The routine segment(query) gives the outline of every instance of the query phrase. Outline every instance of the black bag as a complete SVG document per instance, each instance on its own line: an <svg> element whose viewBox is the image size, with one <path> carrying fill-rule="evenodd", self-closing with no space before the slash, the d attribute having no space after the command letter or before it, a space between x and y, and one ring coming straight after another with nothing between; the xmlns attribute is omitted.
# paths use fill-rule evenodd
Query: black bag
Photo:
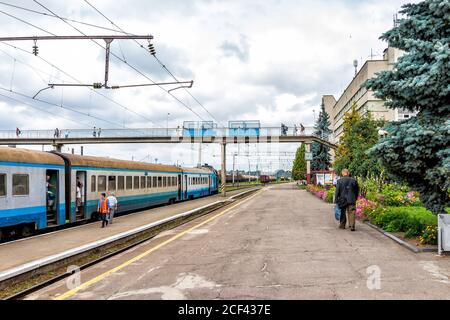
<svg viewBox="0 0 450 320"><path fill-rule="evenodd" d="M347 205L347 201L346 197L339 197L337 200L337 204L340 209L345 208Z"/></svg>

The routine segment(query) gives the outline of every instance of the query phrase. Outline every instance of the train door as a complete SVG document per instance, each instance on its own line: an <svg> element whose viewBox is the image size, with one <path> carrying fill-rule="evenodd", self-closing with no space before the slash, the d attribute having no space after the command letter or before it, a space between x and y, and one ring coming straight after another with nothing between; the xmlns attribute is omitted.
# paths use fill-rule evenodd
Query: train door
<svg viewBox="0 0 450 320"><path fill-rule="evenodd" d="M182 200L182 176L180 175L178 175L178 200Z"/></svg>
<svg viewBox="0 0 450 320"><path fill-rule="evenodd" d="M58 224L59 201L59 170L46 170L46 210L47 226L53 226Z"/></svg>
<svg viewBox="0 0 450 320"><path fill-rule="evenodd" d="M85 218L86 208L86 184L87 176L86 171L76 171L76 175L75 196L75 203L76 221L81 220Z"/></svg>
<svg viewBox="0 0 450 320"><path fill-rule="evenodd" d="M210 175L208 175L208 195L211 195L211 184L212 180Z"/></svg>
<svg viewBox="0 0 450 320"><path fill-rule="evenodd" d="M188 175L184 175L184 199L187 199L188 182L187 176Z"/></svg>

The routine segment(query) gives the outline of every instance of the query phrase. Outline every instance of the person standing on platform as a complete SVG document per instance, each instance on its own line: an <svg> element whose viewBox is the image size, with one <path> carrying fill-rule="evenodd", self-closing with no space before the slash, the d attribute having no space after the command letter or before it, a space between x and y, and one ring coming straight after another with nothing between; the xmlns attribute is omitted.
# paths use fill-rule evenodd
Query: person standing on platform
<svg viewBox="0 0 450 320"><path fill-rule="evenodd" d="M118 206L118 201L114 194L114 192L110 192L110 193L107 199L108 200L109 210L109 223L112 224L114 215L117 210Z"/></svg>
<svg viewBox="0 0 450 320"><path fill-rule="evenodd" d="M100 213L102 222L102 228L103 228L108 225L109 215L109 209L108 200L105 193L101 193L100 199L98 203L98 206L97 211Z"/></svg>
<svg viewBox="0 0 450 320"><path fill-rule="evenodd" d="M342 169L342 177L337 182L335 194L335 202L337 206L341 209L340 222L339 229L345 229L346 223L348 218L349 227L351 231L355 231L355 221L356 201L359 195L359 187L357 182L353 177L349 177L349 173L348 169Z"/></svg>

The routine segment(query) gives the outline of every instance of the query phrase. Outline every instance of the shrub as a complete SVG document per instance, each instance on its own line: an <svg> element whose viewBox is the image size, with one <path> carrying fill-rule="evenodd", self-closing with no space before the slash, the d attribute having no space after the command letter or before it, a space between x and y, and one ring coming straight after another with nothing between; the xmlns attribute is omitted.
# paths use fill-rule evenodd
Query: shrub
<svg viewBox="0 0 450 320"><path fill-rule="evenodd" d="M328 188L325 201L328 203L333 203L334 198L334 194L336 189L337 188L333 187L329 189Z"/></svg>
<svg viewBox="0 0 450 320"><path fill-rule="evenodd" d="M419 239L421 244L437 244L437 226L433 225L435 226L427 226L423 232Z"/></svg>
<svg viewBox="0 0 450 320"><path fill-rule="evenodd" d="M371 221L378 226L389 232L405 232L405 237L422 236L425 230L428 226L437 226L437 219L435 215L423 207L413 206L408 206L396 207L390 206L392 207L380 207L375 209L367 214Z"/></svg>

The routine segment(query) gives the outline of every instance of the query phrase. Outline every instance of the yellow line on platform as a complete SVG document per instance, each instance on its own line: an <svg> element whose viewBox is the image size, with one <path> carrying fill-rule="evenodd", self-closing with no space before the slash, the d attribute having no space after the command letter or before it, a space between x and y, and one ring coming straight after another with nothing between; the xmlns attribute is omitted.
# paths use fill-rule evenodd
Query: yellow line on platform
<svg viewBox="0 0 450 320"><path fill-rule="evenodd" d="M141 259L164 246L172 242L186 234L191 231L206 224L215 219L221 216L240 205L250 200L256 196L265 190L263 188L250 197L236 204L200 223L186 230L181 232L167 240L152 248L135 257L108 271L84 283L79 286L68 291L61 295L54 298L54 300L64 300L74 295L80 291L88 288L94 284L104 279L110 275L120 270Z"/></svg>

